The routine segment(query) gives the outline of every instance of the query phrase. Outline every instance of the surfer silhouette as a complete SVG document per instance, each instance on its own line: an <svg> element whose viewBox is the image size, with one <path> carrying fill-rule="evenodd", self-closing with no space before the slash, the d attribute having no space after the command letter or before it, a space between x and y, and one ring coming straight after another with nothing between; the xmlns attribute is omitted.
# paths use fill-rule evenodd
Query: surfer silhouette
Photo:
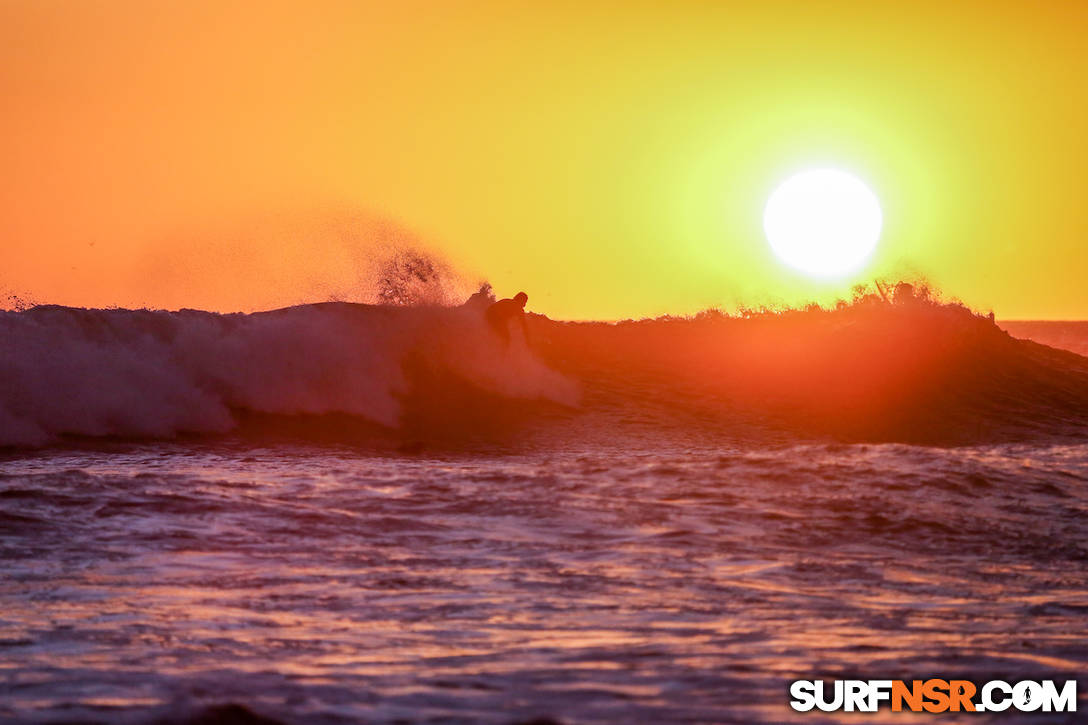
<svg viewBox="0 0 1088 725"><path fill-rule="evenodd" d="M484 313L488 324L505 345L510 345L510 328L515 321L520 324L526 343L528 339L528 329L524 309L527 303L528 295L522 291L513 297L500 300L490 305Z"/></svg>
<svg viewBox="0 0 1088 725"><path fill-rule="evenodd" d="M495 298L490 283L485 282L481 285L480 289L469 297L463 305L464 307L476 309L483 311L495 302Z"/></svg>

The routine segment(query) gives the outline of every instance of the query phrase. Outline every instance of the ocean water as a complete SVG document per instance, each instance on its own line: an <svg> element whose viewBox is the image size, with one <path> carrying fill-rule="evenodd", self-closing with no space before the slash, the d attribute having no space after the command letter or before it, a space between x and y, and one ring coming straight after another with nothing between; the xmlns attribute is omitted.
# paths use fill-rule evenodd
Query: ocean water
<svg viewBox="0 0 1088 725"><path fill-rule="evenodd" d="M404 310L330 304L247 316L44 308L0 315L8 344L0 361L0 723L523 723L646 723L910 722L910 715L797 713L788 708L790 680L824 678L1080 679L1080 713L1049 715L1046 722L1078 722L1088 689L1088 359L1021 340L958 308L860 309L746 320L653 321L606 326L533 320L531 345L495 346L470 310ZM1034 722L1036 715L944 715L945 722Z"/></svg>

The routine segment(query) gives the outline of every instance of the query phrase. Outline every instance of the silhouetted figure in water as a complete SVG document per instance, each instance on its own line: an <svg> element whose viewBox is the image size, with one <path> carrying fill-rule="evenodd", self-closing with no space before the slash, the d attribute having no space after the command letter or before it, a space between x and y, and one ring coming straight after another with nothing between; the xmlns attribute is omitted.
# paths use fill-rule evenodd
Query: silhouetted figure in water
<svg viewBox="0 0 1088 725"><path fill-rule="evenodd" d="M484 310L496 301L490 283L484 283L477 292L473 293L464 304L465 307Z"/></svg>
<svg viewBox="0 0 1088 725"><path fill-rule="evenodd" d="M526 341L528 341L528 328L524 310L529 296L523 292L519 292L515 297L499 300L488 307L485 314L488 324L505 345L510 345L510 325L515 321L519 323Z"/></svg>
<svg viewBox="0 0 1088 725"><path fill-rule="evenodd" d="M917 299L914 286L909 283L900 281L895 287L893 299L896 304L906 305L915 302Z"/></svg>

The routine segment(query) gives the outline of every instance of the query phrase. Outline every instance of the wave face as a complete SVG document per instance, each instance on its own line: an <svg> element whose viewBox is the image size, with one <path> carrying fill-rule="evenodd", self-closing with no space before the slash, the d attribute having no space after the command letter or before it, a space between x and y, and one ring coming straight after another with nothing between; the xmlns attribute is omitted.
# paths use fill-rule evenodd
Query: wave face
<svg viewBox="0 0 1088 725"><path fill-rule="evenodd" d="M737 317L709 314L686 320L667 319L606 325L598 323L549 325L553 347L545 357L586 382L587 393L619 387L622 395L657 405L665 417L736 423L742 430L796 436L829 436L838 440L935 444L955 444L1057 438L1083 440L1088 432L1088 358L1010 336L991 321L958 305L920 300L894 304L870 299L829 310L819 308Z"/></svg>
<svg viewBox="0 0 1088 725"><path fill-rule="evenodd" d="M308 437L331 434L352 441L550 440L632 441L632 436L674 435L771 439L806 437L950 444L995 440L1067 437L1082 439L1088 430L1088 358L1010 337L991 322L955 305L921 304L867 304L737 318L711 315L617 323L566 323L530 316L530 347L518 336L506 346L489 331L478 307L405 307L326 303L251 314L80 309L50 306L0 314L0 445L42 446L69 437L151 438L250 431Z"/></svg>

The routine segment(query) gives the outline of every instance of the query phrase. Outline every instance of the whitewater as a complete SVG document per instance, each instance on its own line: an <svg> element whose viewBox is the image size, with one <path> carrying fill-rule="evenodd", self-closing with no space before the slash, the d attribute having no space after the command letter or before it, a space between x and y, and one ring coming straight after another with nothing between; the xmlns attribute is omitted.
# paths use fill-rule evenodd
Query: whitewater
<svg viewBox="0 0 1088 725"><path fill-rule="evenodd" d="M531 315L528 338L505 346L488 331L479 308L326 303L251 314L39 307L0 315L0 723L761 723L859 721L847 715L796 713L788 707L792 679L1079 679L1079 713L1048 716L1047 722L1078 722L1088 689L1088 376L1084 326L1006 327L954 304L865 300L835 308L606 323L559 322ZM1009 713L943 716L946 722L1028 722L1037 717ZM905 715L883 711L864 722L901 722Z"/></svg>
<svg viewBox="0 0 1088 725"><path fill-rule="evenodd" d="M42 306L23 312L0 312L0 331L7 347L0 355L0 374L4 382L0 407L0 446L39 445L56 441L59 436L166 437L182 433L223 433L237 427L239 413L319 416L336 412L393 429L401 422L401 397L410 392L404 366L412 362L457 374L467 384L512 398L535 398L545 395L573 402L577 393L562 379L522 348L503 351L472 308L422 308L324 303L262 313L223 315L197 311L95 310Z"/></svg>

